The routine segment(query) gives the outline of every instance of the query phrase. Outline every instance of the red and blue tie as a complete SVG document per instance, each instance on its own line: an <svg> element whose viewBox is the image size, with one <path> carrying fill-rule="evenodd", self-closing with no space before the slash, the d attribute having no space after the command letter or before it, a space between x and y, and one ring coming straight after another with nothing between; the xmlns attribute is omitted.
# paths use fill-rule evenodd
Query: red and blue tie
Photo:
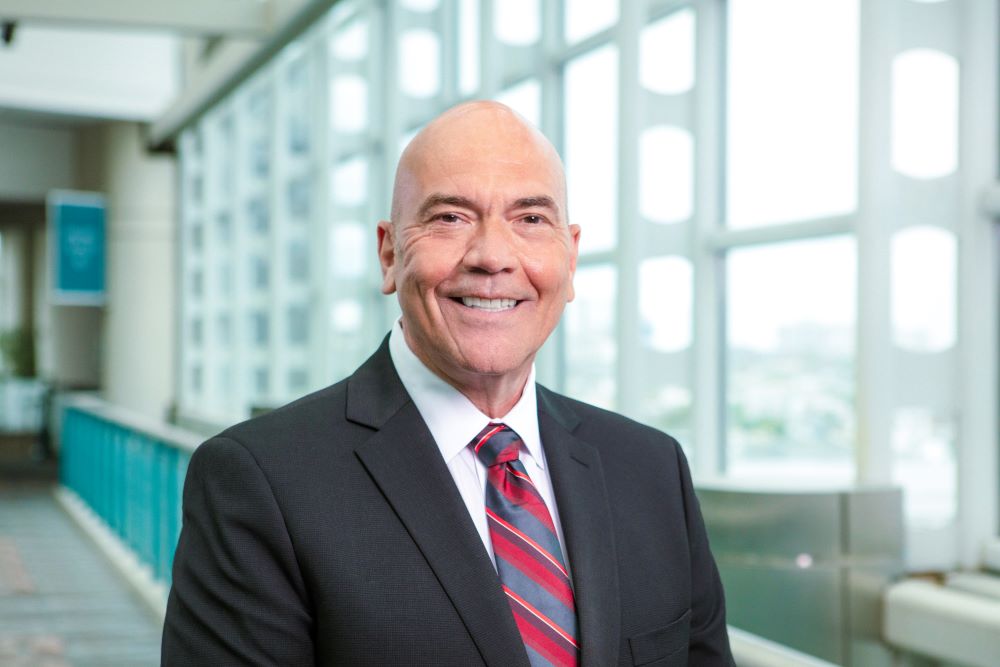
<svg viewBox="0 0 1000 667"><path fill-rule="evenodd" d="M579 654L574 596L551 515L519 459L520 437L504 424L491 423L469 444L488 469L485 497L486 513L499 576L533 667L577 666Z"/></svg>

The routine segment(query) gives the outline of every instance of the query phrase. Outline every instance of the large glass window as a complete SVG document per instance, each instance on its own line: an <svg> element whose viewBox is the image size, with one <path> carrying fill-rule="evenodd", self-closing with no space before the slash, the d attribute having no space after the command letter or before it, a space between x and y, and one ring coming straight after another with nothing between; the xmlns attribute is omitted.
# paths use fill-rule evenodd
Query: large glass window
<svg viewBox="0 0 1000 667"><path fill-rule="evenodd" d="M567 306L565 324L567 343L567 388L570 394L590 403L604 407L611 408L615 406L615 379L616 357L615 315L616 273L613 267L605 264L579 268L575 278L576 300Z"/></svg>
<svg viewBox="0 0 1000 667"><path fill-rule="evenodd" d="M854 209L857 201L858 45L858 0L729 0L726 185L726 224L739 228L847 213Z"/></svg>
<svg viewBox="0 0 1000 667"><path fill-rule="evenodd" d="M728 256L726 288L727 298L727 472L734 476L795 481L848 481L853 479L854 415L854 356L856 273L856 249L852 238L818 239L734 250Z"/></svg>
<svg viewBox="0 0 1000 667"><path fill-rule="evenodd" d="M566 0L564 12L565 16L565 40L570 43L579 41L614 25L618 21L619 7L619 0L604 0L600 2L594 2L590 0Z"/></svg>
<svg viewBox="0 0 1000 667"><path fill-rule="evenodd" d="M187 130L180 143L182 197L179 403L182 413L221 425L247 416L250 405L277 404L348 375L375 348L399 313L394 298L381 295L375 224L388 216L396 160L404 145L436 114L462 99L493 98L511 106L550 138L566 162L569 220L582 228L575 299L538 362L540 380L579 399L628 413L677 437L689 452L696 474L776 481L897 483L904 488L910 526L955 527L961 514L957 482L965 421L957 399L969 332L961 330L971 282L963 279L963 180L976 163L963 161L962 108L977 70L948 48L953 36L937 37L937 20L960 3L906 3L906 8L862 13L865 0L726 0L720 12L703 3L560 0L394 0L387 2L343 0ZM896 22L895 15L922 18L912 24Z"/></svg>
<svg viewBox="0 0 1000 667"><path fill-rule="evenodd" d="M695 72L695 11L690 8L685 8L653 21L643 28L640 35L640 61L639 80L641 85L651 91L662 94L679 94L690 90L694 84Z"/></svg>
<svg viewBox="0 0 1000 667"><path fill-rule="evenodd" d="M539 40L541 33L541 11L540 0L506 0L505 2L493 2L494 14L493 18L496 36L499 41L508 45L521 46L531 45Z"/></svg>
<svg viewBox="0 0 1000 667"><path fill-rule="evenodd" d="M693 446L692 416L691 363L690 351L693 340L693 268L690 259L678 256L664 256L644 260L639 267L639 305L642 364L634 381L642 388L638 414L644 421L674 435L687 449Z"/></svg>
<svg viewBox="0 0 1000 667"><path fill-rule="evenodd" d="M574 60L566 65L565 102L565 156L570 219L582 227L580 247L582 253L612 249L615 244L617 225L617 81L618 54L614 45L607 45Z"/></svg>
<svg viewBox="0 0 1000 667"><path fill-rule="evenodd" d="M925 179L940 177L952 172L957 168L958 154L958 115L959 71L956 59L941 52L928 49L912 49L897 55L893 64L892 109L893 113L892 154L892 166L901 173L914 178Z"/></svg>

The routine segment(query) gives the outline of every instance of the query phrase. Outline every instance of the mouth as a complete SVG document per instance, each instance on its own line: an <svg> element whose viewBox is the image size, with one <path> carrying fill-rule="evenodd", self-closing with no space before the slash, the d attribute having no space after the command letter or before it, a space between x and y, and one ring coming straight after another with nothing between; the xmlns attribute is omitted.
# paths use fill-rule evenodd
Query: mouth
<svg viewBox="0 0 1000 667"><path fill-rule="evenodd" d="M460 303L466 307L489 312L500 312L513 309L521 302L517 300L508 298L497 298L491 299L476 297L453 297L453 301Z"/></svg>

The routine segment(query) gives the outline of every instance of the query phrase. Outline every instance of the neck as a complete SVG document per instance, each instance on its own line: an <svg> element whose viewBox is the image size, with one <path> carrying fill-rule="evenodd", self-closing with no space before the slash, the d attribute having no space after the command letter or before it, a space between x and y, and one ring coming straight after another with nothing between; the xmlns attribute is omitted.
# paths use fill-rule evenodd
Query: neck
<svg viewBox="0 0 1000 667"><path fill-rule="evenodd" d="M491 419L501 418L510 412L520 399L531 373L534 355L515 368L507 371L489 372L476 371L453 365L449 367L437 364L423 352L419 346L413 345L405 327L402 327L404 343L425 367L465 396L476 408Z"/></svg>
<svg viewBox="0 0 1000 667"><path fill-rule="evenodd" d="M492 419L498 419L508 414L521 398L530 372L530 367L524 371L516 373L501 375L478 375L460 383L445 375L440 375L443 379L468 398L479 410Z"/></svg>
<svg viewBox="0 0 1000 667"><path fill-rule="evenodd" d="M498 419L510 412L520 399L530 375L533 359L529 359L520 367L507 372L489 373L476 372L459 368L445 369L435 364L422 353L414 349L407 341L407 345L425 367L465 396L479 410L492 419Z"/></svg>

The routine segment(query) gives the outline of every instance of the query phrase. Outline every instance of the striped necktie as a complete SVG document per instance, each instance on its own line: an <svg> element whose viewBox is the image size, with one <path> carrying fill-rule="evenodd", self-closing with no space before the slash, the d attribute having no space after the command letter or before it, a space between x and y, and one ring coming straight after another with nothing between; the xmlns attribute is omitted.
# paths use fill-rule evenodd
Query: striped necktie
<svg viewBox="0 0 1000 667"><path fill-rule="evenodd" d="M574 596L551 515L519 459L520 437L504 424L491 423L469 444L488 470L485 497L486 513L499 577L527 651L532 667L577 666L579 654Z"/></svg>

